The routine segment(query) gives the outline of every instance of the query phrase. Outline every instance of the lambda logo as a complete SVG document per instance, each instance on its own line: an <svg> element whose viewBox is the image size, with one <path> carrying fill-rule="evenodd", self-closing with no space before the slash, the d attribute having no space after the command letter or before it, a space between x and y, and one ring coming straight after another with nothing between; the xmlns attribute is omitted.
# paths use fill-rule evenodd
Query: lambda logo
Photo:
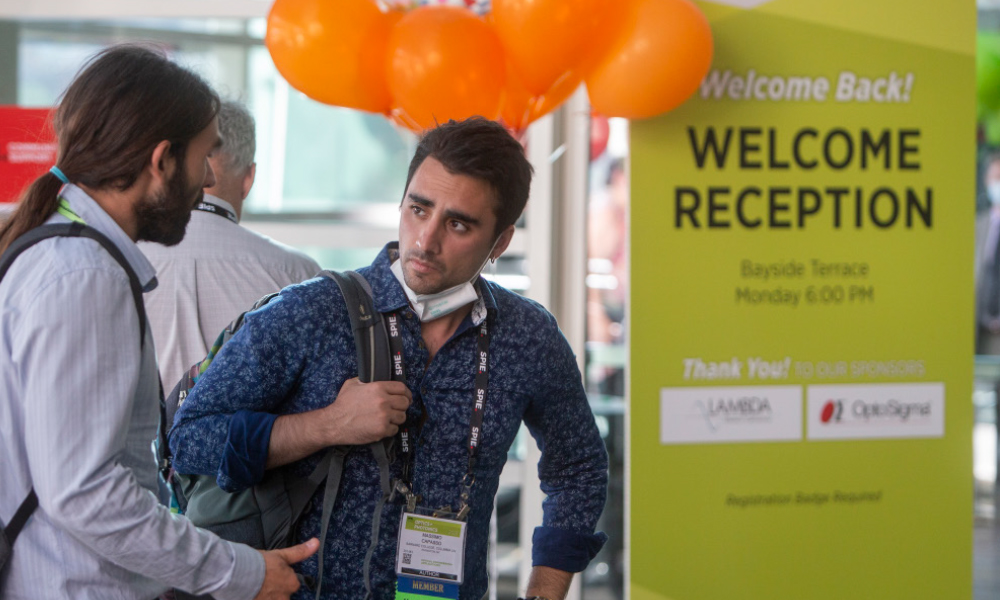
<svg viewBox="0 0 1000 600"><path fill-rule="evenodd" d="M734 386L661 388L660 441L664 444L716 443L782 441L802 440L802 386Z"/></svg>
<svg viewBox="0 0 1000 600"><path fill-rule="evenodd" d="M841 420L843 412L843 400L834 400L830 399L824 406L821 412L820 419L822 423L838 422Z"/></svg>
<svg viewBox="0 0 1000 600"><path fill-rule="evenodd" d="M760 421L769 419L773 411L767 397L755 396L741 396L743 397L713 398L696 401L698 408L711 430L715 431L721 425L720 421L732 422L745 421Z"/></svg>

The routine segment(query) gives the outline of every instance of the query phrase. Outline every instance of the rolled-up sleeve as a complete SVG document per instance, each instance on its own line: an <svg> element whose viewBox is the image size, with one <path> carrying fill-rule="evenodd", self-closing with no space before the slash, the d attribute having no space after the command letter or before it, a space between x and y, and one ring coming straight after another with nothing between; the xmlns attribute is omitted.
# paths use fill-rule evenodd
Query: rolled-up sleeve
<svg viewBox="0 0 1000 600"><path fill-rule="evenodd" d="M525 415L525 423L541 450L538 472L542 490L547 496L543 503L543 525L535 530L533 538L533 564L573 572L582 572L608 539L604 532L594 532L606 500L608 479L608 457L582 384L582 379L574 356L566 340L556 327L553 320L545 338L550 341L541 350L547 370L538 377L545 382L540 393L531 403Z"/></svg>
<svg viewBox="0 0 1000 600"><path fill-rule="evenodd" d="M23 317L11 342L13 362L18 365L24 397L26 453L28 466L41 509L49 520L105 560L159 582L197 593L210 593L220 600L255 597L264 580L264 563L260 552L222 540L159 506L152 492L140 486L133 471L119 462L124 455L141 371L138 320L121 316L136 314L127 278L120 270L94 269L72 271L54 280L31 300L31 311ZM91 299L82 318L78 299Z"/></svg>
<svg viewBox="0 0 1000 600"><path fill-rule="evenodd" d="M602 531L592 534L582 534L553 527L540 526L536 528L533 534L532 545L533 565L538 566L545 566L573 573L582 572L601 549L608 538Z"/></svg>
<svg viewBox="0 0 1000 600"><path fill-rule="evenodd" d="M225 489L244 489L250 487L263 478L267 459L271 432L278 415L246 410L240 410L235 413L231 419L222 460L217 477L219 481L225 481Z"/></svg>

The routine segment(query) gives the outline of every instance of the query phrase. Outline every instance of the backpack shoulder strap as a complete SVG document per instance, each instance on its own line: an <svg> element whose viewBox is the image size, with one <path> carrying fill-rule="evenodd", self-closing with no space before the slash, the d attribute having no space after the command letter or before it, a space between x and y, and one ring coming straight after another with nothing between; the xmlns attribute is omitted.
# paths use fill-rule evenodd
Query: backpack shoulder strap
<svg viewBox="0 0 1000 600"><path fill-rule="evenodd" d="M382 316L375 310L371 289L364 277L353 271L340 272L325 270L320 273L337 283L344 297L354 335L359 374L359 378L362 382L383 381L391 378L388 339Z"/></svg>
<svg viewBox="0 0 1000 600"><path fill-rule="evenodd" d="M8 545L13 546L14 542L20 533L30 516L38 506L38 499L33 487L26 498L21 504L7 526L3 528L2 532L6 539Z"/></svg>
<svg viewBox="0 0 1000 600"><path fill-rule="evenodd" d="M22 253L39 242L43 240L55 237L83 237L95 240L119 263L128 276L135 306L139 317L141 347L145 342L146 314L142 293L142 286L130 264L114 243L96 229L78 222L71 223L43 225L29 231L11 243L0 259L0 281L4 277L16 258Z"/></svg>
<svg viewBox="0 0 1000 600"><path fill-rule="evenodd" d="M387 328L385 320L374 306L373 292L367 280L356 271L346 271L347 274L363 292L361 296L369 312L375 316L375 322L371 326L374 330L370 338L372 343L371 350L372 357L369 361L371 368L371 381L388 381L392 379L392 361Z"/></svg>
<svg viewBox="0 0 1000 600"><path fill-rule="evenodd" d="M55 237L84 237L92 239L101 244L105 249L123 268L128 276L135 306L138 314L140 329L140 348L145 344L146 314L142 294L142 287L136 274L119 249L105 236L95 229L78 222L72 222L65 224L56 224L42 225L27 232L10 244L0 257L0 281L6 275L16 258L25 251L43 240ZM16 512L10 523L3 530L8 542L12 546L30 516L39 504L33 487Z"/></svg>
<svg viewBox="0 0 1000 600"><path fill-rule="evenodd" d="M382 316L375 310L371 287L363 276L353 271L341 272L325 270L321 274L337 282L344 297L354 336L360 382L382 381L391 379L391 359L389 353L388 336ZM330 449L309 480L318 486L320 469L325 469L326 483L322 512L319 556L324 556L326 537L343 470L344 460L351 447L340 446ZM323 579L323 562L321 558L316 581L316 599L320 597ZM293 507L297 507L300 501L304 505L312 494L311 490L308 497L293 495ZM385 480L388 475L388 461L380 461L381 478ZM371 446L378 445L383 457L386 453L380 441Z"/></svg>

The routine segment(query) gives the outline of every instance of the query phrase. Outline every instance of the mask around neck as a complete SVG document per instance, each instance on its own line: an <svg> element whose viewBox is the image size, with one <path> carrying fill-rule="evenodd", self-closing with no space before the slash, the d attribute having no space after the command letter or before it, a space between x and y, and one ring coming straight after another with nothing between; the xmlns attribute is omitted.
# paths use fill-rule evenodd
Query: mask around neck
<svg viewBox="0 0 1000 600"><path fill-rule="evenodd" d="M991 205L995 207L1000 206L1000 181L992 181L987 185L986 189Z"/></svg>
<svg viewBox="0 0 1000 600"><path fill-rule="evenodd" d="M404 279L401 258L391 264L391 270L403 289L414 311L421 322L428 322L444 316L478 300L478 295L472 283L466 282L434 294L418 294L408 287Z"/></svg>

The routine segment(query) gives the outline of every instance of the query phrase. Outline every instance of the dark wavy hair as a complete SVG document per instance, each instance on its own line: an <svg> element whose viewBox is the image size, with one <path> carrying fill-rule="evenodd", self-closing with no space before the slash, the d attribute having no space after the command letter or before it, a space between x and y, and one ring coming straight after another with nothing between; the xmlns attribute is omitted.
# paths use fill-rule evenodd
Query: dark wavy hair
<svg viewBox="0 0 1000 600"><path fill-rule="evenodd" d="M452 174L466 175L486 182L492 191L494 198L494 210L497 220L495 236L515 223L523 211L528 199L533 169L526 157L522 145L499 123L477 116L460 121L451 120L427 132L420 141L410 164L406 182L407 189L416 171L428 156L435 158Z"/></svg>
<svg viewBox="0 0 1000 600"><path fill-rule="evenodd" d="M151 158L156 145L165 140L171 141L170 152L182 165L189 142L208 126L217 115L220 103L219 98L209 85L197 75L175 64L159 51L138 45L119 45L104 50L88 61L65 92L53 116L53 126L58 142L57 165L70 181L97 190L114 189L123 191L132 187ZM45 222L57 209L61 181L48 171L32 183L21 196L17 209L0 229L0 252L21 235Z"/></svg>

